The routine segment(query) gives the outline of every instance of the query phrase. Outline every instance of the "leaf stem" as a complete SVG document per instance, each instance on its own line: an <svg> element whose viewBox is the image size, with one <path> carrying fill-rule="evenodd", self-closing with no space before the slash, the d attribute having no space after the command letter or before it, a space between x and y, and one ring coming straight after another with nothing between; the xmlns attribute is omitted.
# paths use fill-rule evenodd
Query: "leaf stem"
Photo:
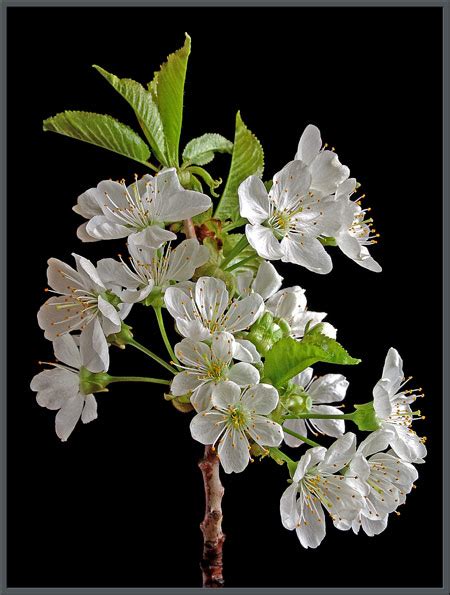
<svg viewBox="0 0 450 595"><path fill-rule="evenodd" d="M159 172L159 168L154 165L150 162L143 162L144 164L155 172Z"/></svg>
<svg viewBox="0 0 450 595"><path fill-rule="evenodd" d="M224 270L231 261L242 252L242 250L248 246L249 244L246 236L244 235L237 243L226 258L221 262L220 268Z"/></svg>
<svg viewBox="0 0 450 595"><path fill-rule="evenodd" d="M171 381L157 378L146 377L130 376L110 376L109 383L120 382L134 382L153 383L157 384L170 385L170 382Z"/></svg>
<svg viewBox="0 0 450 595"><path fill-rule="evenodd" d="M272 458L276 459L280 459L289 464L295 464L295 462L286 454L279 449L275 447L268 447L269 453Z"/></svg>
<svg viewBox="0 0 450 595"><path fill-rule="evenodd" d="M173 350L170 342L167 335L165 328L161 307L154 307L154 309L158 324L160 332L167 350L174 363L179 364L179 361L176 356Z"/></svg>
<svg viewBox="0 0 450 595"><path fill-rule="evenodd" d="M296 438L313 447L317 447L321 445L320 444L301 435L283 426L283 431L288 434Z"/></svg>
<svg viewBox="0 0 450 595"><path fill-rule="evenodd" d="M128 340L128 344L134 347L147 355L153 359L173 374L177 374L177 370L154 353L133 339Z"/></svg>

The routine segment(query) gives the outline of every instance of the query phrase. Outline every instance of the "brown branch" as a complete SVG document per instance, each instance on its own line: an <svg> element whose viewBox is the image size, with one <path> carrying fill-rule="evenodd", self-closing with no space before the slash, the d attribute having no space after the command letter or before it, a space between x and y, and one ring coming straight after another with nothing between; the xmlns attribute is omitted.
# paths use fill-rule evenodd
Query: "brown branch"
<svg viewBox="0 0 450 595"><path fill-rule="evenodd" d="M204 456L198 464L203 476L205 495L205 516L200 526L204 540L202 560L200 565L203 578L203 587L218 588L224 587L222 550L225 537L222 531L222 510L221 506L224 490L220 480L219 467L219 460L212 446L205 446ZM187 238L196 238L196 232L192 219L185 219L184 224L184 232Z"/></svg>
<svg viewBox="0 0 450 595"><path fill-rule="evenodd" d="M192 219L187 219L185 220L184 221L184 232L186 236L186 238L197 238L196 233L194 225Z"/></svg>
<svg viewBox="0 0 450 595"><path fill-rule="evenodd" d="M224 490L220 480L219 467L219 460L212 446L205 446L204 457L200 460L198 464L203 476L205 491L205 515L200 527L203 534L204 541L202 561L200 565L202 570L203 580L203 587L216 588L224 587L222 551L225 537L222 531L222 511L221 506Z"/></svg>

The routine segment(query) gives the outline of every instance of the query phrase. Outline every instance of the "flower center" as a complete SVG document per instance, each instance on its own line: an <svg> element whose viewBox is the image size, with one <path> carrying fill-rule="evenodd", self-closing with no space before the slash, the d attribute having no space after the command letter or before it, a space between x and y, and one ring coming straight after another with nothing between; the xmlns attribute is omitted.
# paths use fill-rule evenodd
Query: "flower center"
<svg viewBox="0 0 450 595"><path fill-rule="evenodd" d="M126 200L127 207L119 207L108 193L105 192L106 201L104 205L107 210L123 225L140 231L153 224L151 213L149 207L152 202L151 192L152 188L152 184L147 184L147 198L145 202L141 196L136 182L132 187L132 194L125 185L123 179L121 183L123 187L123 194Z"/></svg>
<svg viewBox="0 0 450 595"><path fill-rule="evenodd" d="M237 407L230 407L229 410L228 425L232 425L234 428L239 429L245 428L248 424L247 415L245 411L241 408Z"/></svg>

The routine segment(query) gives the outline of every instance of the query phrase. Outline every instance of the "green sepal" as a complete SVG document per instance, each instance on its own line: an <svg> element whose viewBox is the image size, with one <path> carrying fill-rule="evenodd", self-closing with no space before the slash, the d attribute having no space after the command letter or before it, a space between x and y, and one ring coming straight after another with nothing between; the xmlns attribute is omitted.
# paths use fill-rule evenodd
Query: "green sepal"
<svg viewBox="0 0 450 595"><path fill-rule="evenodd" d="M89 371L86 367L81 367L79 373L79 382L80 392L84 395L92 394L96 392L105 392L107 391L106 387L110 382L112 380L110 376L105 372L94 373Z"/></svg>
<svg viewBox="0 0 450 595"><path fill-rule="evenodd" d="M380 429L381 425L379 420L374 410L373 401L363 404L354 404L355 410L352 415L353 422L357 425L359 430L365 431L369 431L371 432Z"/></svg>
<svg viewBox="0 0 450 595"><path fill-rule="evenodd" d="M108 335L107 339L110 344L118 346L123 348L133 340L132 327L122 322L121 330L117 333L112 334Z"/></svg>
<svg viewBox="0 0 450 595"><path fill-rule="evenodd" d="M266 355L280 339L282 339L284 335L283 331L275 321L273 315L269 312L265 312L258 321L253 324L250 328L246 338L252 342L262 356Z"/></svg>
<svg viewBox="0 0 450 595"><path fill-rule="evenodd" d="M319 241L325 246L337 246L337 243L335 238L331 237L318 237Z"/></svg>

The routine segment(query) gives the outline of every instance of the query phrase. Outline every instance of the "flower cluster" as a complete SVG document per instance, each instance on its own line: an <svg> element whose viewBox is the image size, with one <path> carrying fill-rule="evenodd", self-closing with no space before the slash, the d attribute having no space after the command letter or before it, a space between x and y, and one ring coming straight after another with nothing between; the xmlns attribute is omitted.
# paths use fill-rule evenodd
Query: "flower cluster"
<svg viewBox="0 0 450 595"><path fill-rule="evenodd" d="M309 310L304 289L297 285L283 288L283 279L270 260L294 263L321 274L331 271L332 261L324 246L337 246L360 266L375 272L381 270L366 248L376 242L371 220L353 196L359 185L333 151L323 147L318 128L309 124L301 137L295 157L268 184L255 174L242 180L236 197L242 233L229 233L239 225L212 216L212 200L179 168L161 168L155 176L145 175L127 187L124 182L104 181L80 195L74 210L86 219L76 233L83 242L125 239L129 257L105 258L95 264L74 253L75 268L52 257L48 262L48 291L54 294L39 309L38 323L52 343L57 362L35 376L30 384L40 406L56 411L56 434L65 442L80 419L84 424L97 418L96 393L102 393L111 382L138 381L167 385L166 398L181 411L194 412L189 425L193 439L214 449L225 473L242 472L253 459L268 457L288 467L290 483L281 498L280 510L283 526L296 532L302 547L317 547L326 534L325 512L329 513L335 528L376 535L386 527L388 516L402 504L418 476L414 464L423 463L427 448L411 426L422 415L410 407L422 390L404 390L403 362L395 348L388 351L381 378L373 389L373 401L355 406L355 412L343 414L341 410L350 382L340 372L316 376L312 366L317 362L351 365L357 363L337 341L337 329L326 319L327 313ZM109 376L111 346L139 348L171 374L170 379ZM137 342L125 320L135 305L152 309L171 360L167 361ZM349 421L370 434L358 446L355 434L345 429ZM163 323L167 313L179 338L173 347ZM295 461L282 448L295 449L303 445L311 446ZM198 237L179 237L184 226L198 232ZM319 436L332 443L326 448L313 440Z"/></svg>

